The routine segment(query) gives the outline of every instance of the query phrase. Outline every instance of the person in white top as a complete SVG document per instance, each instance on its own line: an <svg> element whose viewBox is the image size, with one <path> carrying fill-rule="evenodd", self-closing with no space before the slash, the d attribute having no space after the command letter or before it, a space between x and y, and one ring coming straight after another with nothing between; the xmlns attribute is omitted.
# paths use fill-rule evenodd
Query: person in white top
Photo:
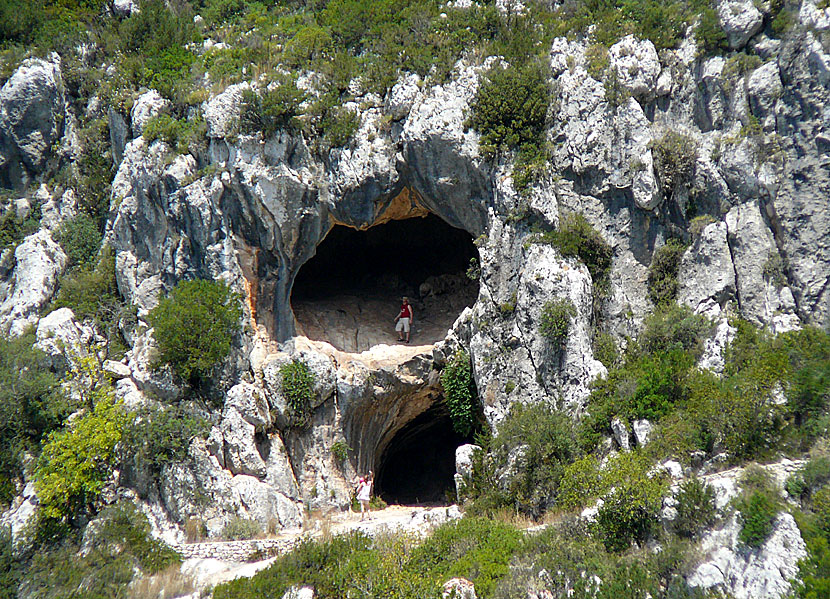
<svg viewBox="0 0 830 599"><path fill-rule="evenodd" d="M361 516L360 520L362 521L367 515L370 500L373 481L373 475L371 470L367 477L360 477L357 487L357 498L360 504L361 510ZM371 520L371 515L367 517Z"/></svg>

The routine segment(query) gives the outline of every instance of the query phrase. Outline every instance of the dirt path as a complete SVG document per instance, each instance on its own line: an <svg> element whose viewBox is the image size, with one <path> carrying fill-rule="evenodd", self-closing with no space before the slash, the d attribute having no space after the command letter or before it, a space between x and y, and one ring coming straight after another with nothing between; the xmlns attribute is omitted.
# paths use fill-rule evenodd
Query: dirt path
<svg viewBox="0 0 830 599"><path fill-rule="evenodd" d="M304 529L288 529L271 538L245 541L194 543L174 547L185 556L181 569L182 574L192 579L195 590L201 591L240 577L250 577L271 565L278 557L272 557L255 561L246 561L241 557L257 553L268 555L280 554L290 550L299 540L306 537L323 538L359 530L372 537L387 531L403 531L418 534L427 534L433 526L462 515L456 506L431 507L392 505L383 510L372 511L369 517L361 521L359 512L335 512L309 519Z"/></svg>

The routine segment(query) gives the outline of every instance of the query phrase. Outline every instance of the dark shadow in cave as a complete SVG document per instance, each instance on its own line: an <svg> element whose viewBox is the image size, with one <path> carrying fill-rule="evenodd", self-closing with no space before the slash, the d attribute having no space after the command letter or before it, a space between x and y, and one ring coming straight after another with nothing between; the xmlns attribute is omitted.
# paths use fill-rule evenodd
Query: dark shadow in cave
<svg viewBox="0 0 830 599"><path fill-rule="evenodd" d="M472 442L472 438L461 436L453 430L451 419L443 402L439 402L404 426L388 444L379 460L375 477L375 493L389 504L447 503L449 495L455 492L455 451L460 445Z"/></svg>
<svg viewBox="0 0 830 599"><path fill-rule="evenodd" d="M397 337L393 324L402 296L408 295L415 311L415 326L410 342L419 345L436 342L444 338L448 329L464 308L473 304L478 294L478 283L465 276L472 258L478 259L478 253L468 232L451 227L435 215L425 217L394 221L361 231L343 226L335 226L317 248L315 256L302 266L293 284L291 303L297 323L297 332L313 339L327 341L344 351L362 351L381 343L395 344Z"/></svg>

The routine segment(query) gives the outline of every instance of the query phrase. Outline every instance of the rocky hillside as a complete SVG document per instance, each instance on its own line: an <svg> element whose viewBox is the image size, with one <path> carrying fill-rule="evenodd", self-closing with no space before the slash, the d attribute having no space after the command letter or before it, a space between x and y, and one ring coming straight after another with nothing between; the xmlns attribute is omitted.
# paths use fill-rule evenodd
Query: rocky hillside
<svg viewBox="0 0 830 599"><path fill-rule="evenodd" d="M438 531L433 544L389 546L357 536L341 541L371 562L404 564L399 597L432 596L453 576L469 577L483 597L706 597L819 597L829 583L830 459L825 456L830 395L830 9L824 1L512 2L259 2L243 0L10 2L0 8L0 313L2 390L0 488L6 534L0 568L13 597L100 596L175 575L183 541L272 535L306 526L322 513L350 509L355 475L375 471L375 493L389 504L460 503L469 517ZM244 587L218 587L215 597L242 597L311 584L320 597L376 596L305 575L290 557ZM510 512L553 525L529 537L493 521ZM398 343L393 320L404 295L415 308L410 343ZM459 554L416 564L443 542ZM494 563L486 574L465 559ZM474 558L471 543L491 553Z"/></svg>

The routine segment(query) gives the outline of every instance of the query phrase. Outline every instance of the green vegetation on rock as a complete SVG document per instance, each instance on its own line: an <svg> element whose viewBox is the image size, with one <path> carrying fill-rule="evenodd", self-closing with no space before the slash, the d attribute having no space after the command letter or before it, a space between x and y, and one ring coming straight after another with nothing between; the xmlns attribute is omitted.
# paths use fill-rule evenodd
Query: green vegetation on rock
<svg viewBox="0 0 830 599"><path fill-rule="evenodd" d="M148 315L148 322L154 327L154 336L159 348L157 365L169 364L177 376L192 383L198 383L210 374L214 367L229 355L233 338L240 332L242 311L239 298L225 283L212 281L191 280L178 283L166 298L161 299L159 303Z"/></svg>
<svg viewBox="0 0 830 599"><path fill-rule="evenodd" d="M315 377L305 362L300 360L295 360L283 365L280 369L282 392L287 401L291 426L302 428L307 427L311 422Z"/></svg>
<svg viewBox="0 0 830 599"><path fill-rule="evenodd" d="M463 436L467 436L471 434L475 426L476 420L476 399L470 357L465 350L458 350L444 368L441 373L440 382L444 393L444 397L452 422L454 431Z"/></svg>

